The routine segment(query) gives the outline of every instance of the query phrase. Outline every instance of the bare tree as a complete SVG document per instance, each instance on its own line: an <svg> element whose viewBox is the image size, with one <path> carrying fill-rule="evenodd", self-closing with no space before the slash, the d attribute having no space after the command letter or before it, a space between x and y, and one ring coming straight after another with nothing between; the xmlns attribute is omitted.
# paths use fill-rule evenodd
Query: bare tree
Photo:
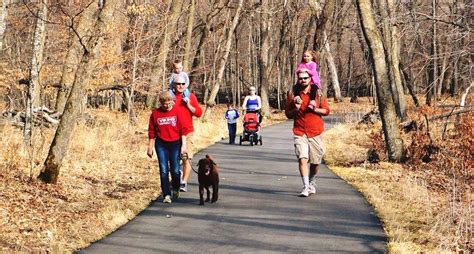
<svg viewBox="0 0 474 254"><path fill-rule="evenodd" d="M163 85L167 84L166 79L166 70L168 54L170 48L171 42L171 35L177 25L178 19L181 12L182 1L168 0L169 7L168 14L167 23L164 28L160 42L160 46L158 52L158 54L155 60L153 67L151 71L150 80L150 87L155 88L160 88L160 90L164 89Z"/></svg>
<svg viewBox="0 0 474 254"><path fill-rule="evenodd" d="M64 63L59 87L56 98L56 107L57 114L61 115L63 113L67 98L69 94L80 61L83 53L84 42L89 36L94 23L95 22L94 17L97 14L98 6L94 1L81 12L78 21L74 23L77 15L72 15L68 14L69 18L69 40L68 51Z"/></svg>
<svg viewBox="0 0 474 254"><path fill-rule="evenodd" d="M326 24L329 19L333 15L335 8L336 0L329 0L325 2L324 7L321 7L320 1L316 1L312 2L312 7L317 19L316 31L314 39L314 43L313 47L317 50L324 51L322 55L323 55L324 60L328 67L330 76L328 80L330 79L334 89L336 101L342 101L342 94L341 94L339 81L337 69L334 59L331 52L329 40L326 31Z"/></svg>
<svg viewBox="0 0 474 254"><path fill-rule="evenodd" d="M432 99L436 100L436 86L438 75L438 64L437 57L438 59L437 48L437 23L436 16L437 2L436 0L432 0L432 23L431 32L432 34L430 52L430 62L428 68L428 82L426 100L426 105L431 105Z"/></svg>
<svg viewBox="0 0 474 254"><path fill-rule="evenodd" d="M395 21L395 4L394 0L379 0L379 7L383 24L382 28L385 48L388 62L391 85L391 89L398 117L403 121L406 117L406 101L403 88L401 76L401 72L399 68L400 58L400 37L399 30Z"/></svg>
<svg viewBox="0 0 474 254"><path fill-rule="evenodd" d="M212 107L216 104L215 100L221 84L223 80L224 73L225 67L231 47L232 41L233 36L238 23L242 8L243 4L243 0L239 0L236 11L233 18L232 23L227 32L227 36L224 49L223 55L220 59L218 69L217 77L215 82L212 88L207 101L206 102L206 107L204 115L202 120L206 120L210 117Z"/></svg>
<svg viewBox="0 0 474 254"><path fill-rule="evenodd" d="M372 59L372 68L374 70L378 105L381 116L384 135L388 156L390 161L395 161L399 162L405 160L405 150L401 136L398 127L398 122L390 86L390 79L388 61L385 54L383 41L375 21L373 9L370 0L357 0L357 5L361 26L362 26L365 39L369 47L369 51Z"/></svg>
<svg viewBox="0 0 474 254"><path fill-rule="evenodd" d="M99 4L99 15L96 19L91 35L85 43L82 59L79 64L69 96L67 100L64 112L56 132L43 168L38 178L46 183L56 183L58 178L63 159L68 149L70 139L73 133L82 97L83 90L90 78L94 65L95 60L97 56L97 50L100 46L107 28L107 26L112 16L111 13L115 8L118 0L109 0L105 1L99 0L95 3Z"/></svg>
<svg viewBox="0 0 474 254"><path fill-rule="evenodd" d="M3 0L3 3L1 7L0 5L0 52L2 49L3 45L3 41L4 35L6 28L6 19L8 15L8 10L9 0Z"/></svg>
<svg viewBox="0 0 474 254"><path fill-rule="evenodd" d="M40 96L41 87L40 86L40 72L42 67L43 61L43 54L46 30L45 29L45 22L47 15L48 8L47 4L47 0L43 0L41 4L36 15L37 16L33 42L33 53L29 73L29 83L27 101L26 115L25 119L24 134L25 142L29 144L31 143L32 124L32 116L34 107L39 107L41 103Z"/></svg>
<svg viewBox="0 0 474 254"><path fill-rule="evenodd" d="M193 33L194 18L195 12L195 0L190 0L189 12L188 15L187 28L186 35L185 50L183 62L184 70L186 71L190 71L191 57Z"/></svg>
<svg viewBox="0 0 474 254"><path fill-rule="evenodd" d="M326 31L323 31L324 45L325 52L324 53L326 63L329 70L330 77L331 81L332 86L333 84L335 102L336 101L342 101L342 96L340 88L339 79L336 65L330 47L329 41L327 37Z"/></svg>
<svg viewBox="0 0 474 254"><path fill-rule="evenodd" d="M269 0L260 0L261 8L262 8L260 18L260 48L259 55L260 81L261 86L260 89L260 93L262 106L261 111L264 116L270 116L269 95L269 87L270 85L269 80L269 76L270 72L269 67L270 28L271 20Z"/></svg>

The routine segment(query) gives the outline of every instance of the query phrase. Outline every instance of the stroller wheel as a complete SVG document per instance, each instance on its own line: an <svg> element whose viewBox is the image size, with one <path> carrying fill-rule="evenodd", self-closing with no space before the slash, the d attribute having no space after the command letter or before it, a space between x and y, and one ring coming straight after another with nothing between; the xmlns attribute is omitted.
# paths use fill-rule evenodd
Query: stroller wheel
<svg viewBox="0 0 474 254"><path fill-rule="evenodd" d="M253 146L254 144L254 136L252 135L250 136L249 137L250 145Z"/></svg>
<svg viewBox="0 0 474 254"><path fill-rule="evenodd" d="M242 145L242 136L240 136L239 143L239 145Z"/></svg>
<svg viewBox="0 0 474 254"><path fill-rule="evenodd" d="M260 136L258 142L259 140L259 142L262 147L263 141L262 140L262 136Z"/></svg>

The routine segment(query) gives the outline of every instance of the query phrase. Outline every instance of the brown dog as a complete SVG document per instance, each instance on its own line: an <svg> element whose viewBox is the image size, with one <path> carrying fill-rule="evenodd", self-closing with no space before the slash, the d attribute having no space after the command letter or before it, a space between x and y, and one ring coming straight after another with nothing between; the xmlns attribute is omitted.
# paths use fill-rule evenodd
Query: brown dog
<svg viewBox="0 0 474 254"><path fill-rule="evenodd" d="M213 159L210 155L206 155L206 157L198 161L198 179L199 185L200 205L204 205L204 189L208 190L207 191L207 195L206 202L210 202L210 192L209 188L211 185L213 190L211 203L215 203L218 199L218 188L219 180L217 164L215 163Z"/></svg>

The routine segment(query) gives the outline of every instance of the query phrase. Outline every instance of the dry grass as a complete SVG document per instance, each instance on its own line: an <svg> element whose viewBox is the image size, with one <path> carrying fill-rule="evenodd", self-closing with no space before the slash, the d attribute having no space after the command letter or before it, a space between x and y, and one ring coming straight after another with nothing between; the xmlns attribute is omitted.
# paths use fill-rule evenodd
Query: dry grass
<svg viewBox="0 0 474 254"><path fill-rule="evenodd" d="M441 191L437 188L433 188L436 177L427 173L427 169L418 166L416 171L412 165L405 165L383 162L376 164L370 164L366 162L367 152L369 148L373 147L373 135L380 135L380 125L370 127L353 124L346 124L337 126L324 134L327 151L325 156L325 160L335 172L363 193L376 210L383 223L389 239L389 253L440 253L469 252L470 243L465 241L472 240L470 225L472 204L470 200L453 200L450 193ZM462 196L463 188L458 188L458 199ZM448 178L444 185L449 185L453 183Z"/></svg>
<svg viewBox="0 0 474 254"><path fill-rule="evenodd" d="M53 134L53 129L35 129L33 141L33 149L27 149L23 143L21 130L8 126L1 126L0 167L0 252L20 251L25 252L70 252L86 246L108 234L132 218L160 195L159 175L156 159L151 160L146 156L148 111L139 113L139 123L136 127L129 125L125 114L101 110L92 111L94 121L91 125L79 124L75 129L68 153L63 162L58 184L48 185L35 180L46 156ZM226 108L219 106L214 108L211 119L206 123L195 120L195 138L198 150L204 148L227 136L227 127L223 115ZM266 125L283 120L280 112L271 120L265 120Z"/></svg>

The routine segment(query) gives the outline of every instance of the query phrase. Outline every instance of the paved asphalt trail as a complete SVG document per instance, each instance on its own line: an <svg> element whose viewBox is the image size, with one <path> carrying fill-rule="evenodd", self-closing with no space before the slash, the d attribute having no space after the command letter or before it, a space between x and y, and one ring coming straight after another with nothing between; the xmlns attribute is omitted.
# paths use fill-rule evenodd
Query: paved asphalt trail
<svg viewBox="0 0 474 254"><path fill-rule="evenodd" d="M207 203L203 206L198 206L199 198L196 173L190 177L189 191L181 194L180 199L172 204L162 204L161 198L154 202L137 217L104 239L81 251L81 253L350 253L358 252L386 253L386 236L373 210L359 193L324 166L318 174L317 193L305 199L297 196L302 187L302 183L298 173L291 130L292 122L286 122L262 129L263 146L233 145L226 144L225 140L202 151L195 156L194 165L206 154L211 154L219 166L220 174L220 186L219 201L214 204ZM326 128L330 128L331 124L326 124Z"/></svg>

